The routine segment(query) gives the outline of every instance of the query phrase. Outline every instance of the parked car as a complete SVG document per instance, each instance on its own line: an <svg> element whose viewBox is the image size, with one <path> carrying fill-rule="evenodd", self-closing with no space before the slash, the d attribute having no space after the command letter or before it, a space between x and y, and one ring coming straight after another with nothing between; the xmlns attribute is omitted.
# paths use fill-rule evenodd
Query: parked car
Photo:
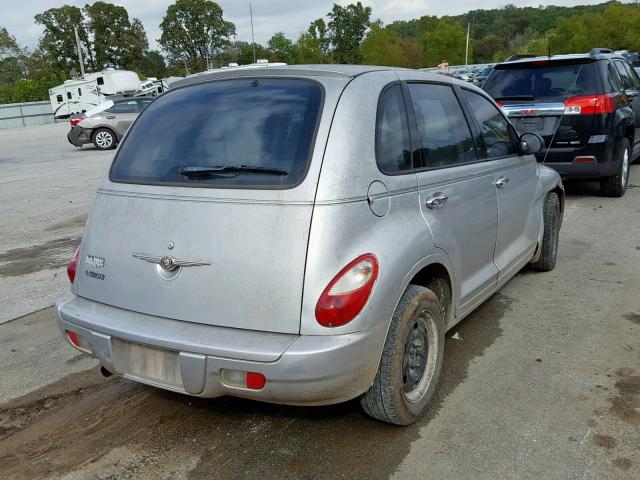
<svg viewBox="0 0 640 480"><path fill-rule="evenodd" d="M475 75L473 79L473 83L481 87L486 80L493 70L494 66L487 66L481 70Z"/></svg>
<svg viewBox="0 0 640 480"><path fill-rule="evenodd" d="M556 170L565 178L599 179L602 193L608 196L619 197L625 194L629 176L629 164L640 155L640 78L624 57L606 49L594 49L588 54L562 55L532 58L498 64L482 88L498 101L520 132L536 132L543 136L549 149L538 154L538 159Z"/></svg>
<svg viewBox="0 0 640 480"><path fill-rule="evenodd" d="M530 133L518 137L512 125L488 95L468 83L418 71L365 66L318 65L235 71L220 71L185 80L154 101L132 125L98 191L81 244L68 267L72 291L57 303L60 329L73 346L100 359L104 375L113 373L158 387L201 397L228 395L284 404L319 405L336 403L359 397L364 410L376 419L395 424L414 423L433 396L442 365L445 334L526 265L545 272L554 268L564 202L562 182L557 172L537 164L532 153L542 147L542 138Z"/></svg>
<svg viewBox="0 0 640 480"><path fill-rule="evenodd" d="M70 120L72 128L67 135L68 141L77 147L81 147L85 144L92 143L99 150L114 149L123 137L129 127L141 112L153 101L155 97L131 97L121 100L104 102L97 107L88 111L83 116L76 116Z"/></svg>

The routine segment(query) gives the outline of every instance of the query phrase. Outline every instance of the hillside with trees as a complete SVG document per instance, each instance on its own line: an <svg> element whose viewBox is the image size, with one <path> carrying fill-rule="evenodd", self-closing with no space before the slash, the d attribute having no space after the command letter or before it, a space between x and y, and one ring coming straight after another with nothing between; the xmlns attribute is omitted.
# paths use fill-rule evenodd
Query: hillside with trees
<svg viewBox="0 0 640 480"><path fill-rule="evenodd" d="M599 4L568 7L519 7L508 5L499 9L470 11L462 15L438 17L426 13L418 19L397 21L384 25L370 8L357 1L345 6L334 4L325 17L310 20L309 27L295 38L289 38L281 32L275 32L264 45L231 40L236 26L225 18L221 6L211 0L177 0L168 7L160 26L162 36L157 40L163 51L150 50L147 35L140 20L130 17L126 8L99 0L82 8L66 5L38 13L34 19L44 30L38 46L31 50L21 47L9 31L0 24L0 103L48 99L47 90L69 76L70 70L79 70L73 27L78 26L86 68L90 72L110 67L134 70L142 76L184 75L204 70L207 64L203 47L209 47L210 65L222 66L232 62L247 64L253 61L255 48L256 57L292 64L317 63L365 63L416 68L434 66L444 60L452 64L464 63L467 25L470 29L470 63L496 62L516 53L556 54L588 51L594 47L608 47L617 50L640 51L640 5L613 1Z"/></svg>

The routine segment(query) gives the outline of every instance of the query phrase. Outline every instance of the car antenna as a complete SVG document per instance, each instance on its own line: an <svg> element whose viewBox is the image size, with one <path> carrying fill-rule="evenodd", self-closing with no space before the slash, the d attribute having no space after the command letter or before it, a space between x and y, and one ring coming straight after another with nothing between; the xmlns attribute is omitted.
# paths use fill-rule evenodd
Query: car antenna
<svg viewBox="0 0 640 480"><path fill-rule="evenodd" d="M558 121L557 125L549 143L546 147L545 153L542 161L539 165L544 165L552 145L555 139L556 135L565 116L566 112L566 107L562 113ZM576 88L578 78L581 72L582 68L582 64L580 64L572 85L569 91L568 98L572 96ZM538 177L540 176L541 168L538 168Z"/></svg>
<svg viewBox="0 0 640 480"><path fill-rule="evenodd" d="M552 55L551 56L551 51L550 38L548 33L546 36L547 37L548 51L548 58L551 59Z"/></svg>

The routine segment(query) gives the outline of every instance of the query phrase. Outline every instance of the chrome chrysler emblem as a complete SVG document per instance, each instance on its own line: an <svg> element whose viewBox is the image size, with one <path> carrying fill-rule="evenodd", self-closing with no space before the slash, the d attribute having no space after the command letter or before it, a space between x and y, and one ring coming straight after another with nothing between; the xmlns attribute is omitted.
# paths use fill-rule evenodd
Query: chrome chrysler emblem
<svg viewBox="0 0 640 480"><path fill-rule="evenodd" d="M170 271L176 268L175 262L173 258L170 256L163 256L160 260L160 266L164 269L168 271Z"/></svg>
<svg viewBox="0 0 640 480"><path fill-rule="evenodd" d="M176 259L171 256L155 256L142 253L133 253L132 256L139 259L158 265L167 271L172 271L180 267L185 267L200 266L211 265L211 263L203 261L182 260Z"/></svg>

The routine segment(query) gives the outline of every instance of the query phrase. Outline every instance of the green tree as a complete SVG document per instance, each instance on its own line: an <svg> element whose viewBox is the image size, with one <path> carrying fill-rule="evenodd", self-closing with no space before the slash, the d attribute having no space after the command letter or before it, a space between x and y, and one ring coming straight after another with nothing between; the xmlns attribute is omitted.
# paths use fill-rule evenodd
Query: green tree
<svg viewBox="0 0 640 480"><path fill-rule="evenodd" d="M206 62L201 52L201 48L208 48L219 49L228 44L229 36L235 33L235 25L223 19L223 9L216 3L209 0L178 0L173 4L169 6L160 26L162 33L159 43L168 55L171 63L182 63L196 71L205 69Z"/></svg>
<svg viewBox="0 0 640 480"><path fill-rule="evenodd" d="M147 76L151 77L155 77L159 79L167 76L167 66L163 56L156 50L152 50L145 53L144 61L143 66L141 69Z"/></svg>
<svg viewBox="0 0 640 480"><path fill-rule="evenodd" d="M127 69L138 69L143 65L145 53L148 48L148 42L144 28L138 19L130 20L126 8L101 1L97 1L91 5L86 5L84 9L87 19L86 26L93 38L93 43L95 68L99 69L109 66Z"/></svg>
<svg viewBox="0 0 640 480"><path fill-rule="evenodd" d="M323 47L322 41L315 35L309 32L305 32L300 35L295 45L295 63L300 64L320 64L327 63L328 59Z"/></svg>
<svg viewBox="0 0 640 480"><path fill-rule="evenodd" d="M20 59L22 52L17 43L15 37L12 36L5 27L0 27L0 84L9 84L14 82L21 78L23 73L23 67Z"/></svg>
<svg viewBox="0 0 640 480"><path fill-rule="evenodd" d="M278 32L271 37L268 41L268 49L272 55L273 61L290 63L294 63L295 52L295 48L293 43L290 39L286 38L283 32Z"/></svg>
<svg viewBox="0 0 640 480"><path fill-rule="evenodd" d="M464 63L465 54L466 30L459 24L444 20L441 20L433 30L423 33L422 38L424 49L424 61L427 66L437 66L440 62L445 61L452 65Z"/></svg>
<svg viewBox="0 0 640 480"><path fill-rule="evenodd" d="M350 4L345 7L334 3L332 10L328 15L330 19L327 25L328 29L328 33L327 37L333 47L333 56L336 63L361 63L362 59L362 55L360 50L366 31L370 24L371 8L363 6L361 2L354 4Z"/></svg>
<svg viewBox="0 0 640 480"><path fill-rule="evenodd" d="M85 25L82 9L74 6L65 5L58 8L51 8L42 13L35 15L35 22L44 27L44 33L40 40L40 48L61 71L68 71L73 68L79 70L74 30L74 26L78 27L79 35L84 51L85 62L89 68L93 68L95 64L88 31Z"/></svg>
<svg viewBox="0 0 640 480"><path fill-rule="evenodd" d="M371 24L371 30L367 33L362 46L362 60L364 64L377 65L400 66L405 66L407 62L402 44L402 40L396 32L382 27L382 22L379 20Z"/></svg>
<svg viewBox="0 0 640 480"><path fill-rule="evenodd" d="M506 48L507 44L504 38L497 35L492 34L476 40L473 43L474 59L475 63L488 63L494 60L496 53L503 52Z"/></svg>

